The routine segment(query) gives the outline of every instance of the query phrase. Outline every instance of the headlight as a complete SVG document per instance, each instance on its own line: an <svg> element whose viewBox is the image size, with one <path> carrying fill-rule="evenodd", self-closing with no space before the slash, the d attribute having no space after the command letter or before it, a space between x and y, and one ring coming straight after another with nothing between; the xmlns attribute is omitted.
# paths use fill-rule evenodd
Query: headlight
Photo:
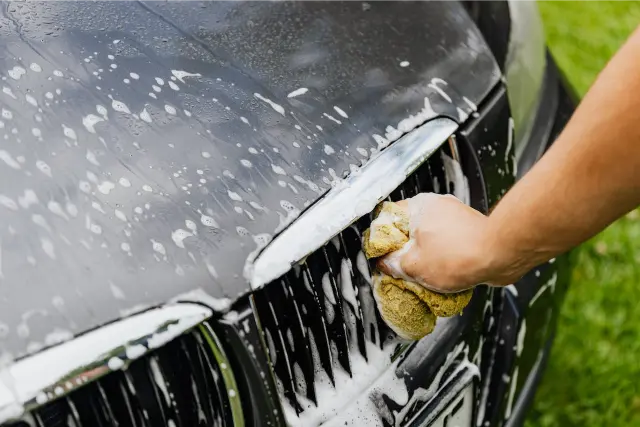
<svg viewBox="0 0 640 427"><path fill-rule="evenodd" d="M508 98L514 123L515 133L514 143L515 145L516 159L519 159L528 141L540 102L546 65L546 49L542 21L535 1L527 1L509 0L509 11L511 20L508 50L505 67L505 73Z"/></svg>

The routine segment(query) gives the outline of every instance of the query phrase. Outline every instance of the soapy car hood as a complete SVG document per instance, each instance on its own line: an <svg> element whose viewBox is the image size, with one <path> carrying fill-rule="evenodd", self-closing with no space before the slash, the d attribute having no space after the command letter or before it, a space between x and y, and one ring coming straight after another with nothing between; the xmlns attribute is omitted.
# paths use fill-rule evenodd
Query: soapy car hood
<svg viewBox="0 0 640 427"><path fill-rule="evenodd" d="M0 23L0 289L0 356L5 363L141 309L180 297L200 301L221 312L251 288L242 273L248 259L338 180L362 165L377 151L437 114L463 121L499 80L499 70L484 40L459 4L446 2L339 3L281 2L136 3L132 2L30 2L1 4Z"/></svg>

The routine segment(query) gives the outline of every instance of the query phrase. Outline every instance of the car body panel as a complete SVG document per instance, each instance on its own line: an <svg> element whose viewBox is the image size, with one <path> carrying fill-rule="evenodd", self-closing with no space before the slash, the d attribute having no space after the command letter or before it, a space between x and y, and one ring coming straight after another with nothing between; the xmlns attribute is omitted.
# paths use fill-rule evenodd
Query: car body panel
<svg viewBox="0 0 640 427"><path fill-rule="evenodd" d="M275 2L144 3L122 2L32 2L2 4L0 19L0 68L3 72L0 184L0 238L2 298L0 352L4 364L136 311L176 298L200 301L220 311L251 289L242 273L247 257L340 179L364 163L371 154L436 114L463 121L499 80L499 71L488 47L460 4L431 2L355 3Z"/></svg>

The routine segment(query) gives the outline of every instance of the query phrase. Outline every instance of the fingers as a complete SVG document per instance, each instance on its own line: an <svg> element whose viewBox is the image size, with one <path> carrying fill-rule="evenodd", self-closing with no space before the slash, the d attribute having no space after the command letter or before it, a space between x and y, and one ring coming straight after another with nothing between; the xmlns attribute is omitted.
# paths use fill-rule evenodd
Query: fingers
<svg viewBox="0 0 640 427"><path fill-rule="evenodd" d="M414 243L410 240L409 242L405 243L403 247L380 258L377 262L378 269L384 273L395 278L412 281L414 279L406 273L403 268L403 259L407 253L411 251Z"/></svg>
<svg viewBox="0 0 640 427"><path fill-rule="evenodd" d="M408 210L409 204L409 199L405 199L397 202L394 202L402 209L406 211Z"/></svg>

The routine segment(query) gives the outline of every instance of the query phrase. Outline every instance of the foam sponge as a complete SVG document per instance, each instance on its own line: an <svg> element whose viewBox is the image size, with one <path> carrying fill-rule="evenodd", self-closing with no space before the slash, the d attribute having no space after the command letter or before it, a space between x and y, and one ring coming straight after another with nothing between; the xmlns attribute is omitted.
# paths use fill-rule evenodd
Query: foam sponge
<svg viewBox="0 0 640 427"><path fill-rule="evenodd" d="M373 287L375 299L382 317L392 330L405 339L417 340L432 332L435 327L436 317L448 317L461 313L463 309L470 301L473 291L469 290L453 294L443 294L431 291L416 283L401 279L397 279L382 273L376 272L373 277ZM363 237L363 250L368 259L377 258L400 249L410 240L409 221L408 214L396 204L391 202L383 202L373 212L374 218L370 229L366 230Z"/></svg>
<svg viewBox="0 0 640 427"><path fill-rule="evenodd" d="M436 316L418 294L407 288L404 284L409 283L383 274L375 274L373 278L373 284L374 296L381 316L390 328L400 337L411 340L417 340L432 332L436 323Z"/></svg>

